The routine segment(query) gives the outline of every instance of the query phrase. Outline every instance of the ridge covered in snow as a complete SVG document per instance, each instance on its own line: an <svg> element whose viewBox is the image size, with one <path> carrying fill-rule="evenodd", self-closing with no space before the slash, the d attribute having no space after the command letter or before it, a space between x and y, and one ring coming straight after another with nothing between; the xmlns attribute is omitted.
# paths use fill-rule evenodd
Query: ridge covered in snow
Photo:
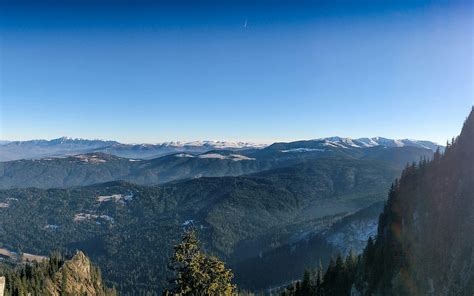
<svg viewBox="0 0 474 296"><path fill-rule="evenodd" d="M362 148L381 146L384 147L414 147L428 149L435 151L439 148L441 149L444 147L434 142L421 140L403 139L392 139L380 137L364 138L357 138L357 139L337 137L329 137L325 138L316 139L315 141L322 141L329 146L347 148L347 147Z"/></svg>
<svg viewBox="0 0 474 296"><path fill-rule="evenodd" d="M0 161L7 161L23 159L39 159L47 157L60 157L91 153L102 153L132 159L150 159L177 153L202 154L210 151L229 150L236 151L250 149L262 149L272 145L240 141L200 141L184 142L178 141L155 144L125 144L114 141L92 140L77 138L63 137L51 140L14 141L0 145ZM320 152L330 148L344 148L348 149L367 148L379 146L384 147L416 147L435 151L439 147L442 151L444 147L433 142L405 139L398 140L379 137L353 139L340 137L330 137L313 140L284 143L275 143L280 146L285 145L289 147L281 149L287 153ZM297 145L302 142L315 142L309 147Z"/></svg>
<svg viewBox="0 0 474 296"><path fill-rule="evenodd" d="M12 146L19 145L63 145L70 144L68 145L79 144L97 144L103 146L119 145L124 146L131 146L154 147L158 146L179 147L193 146L195 147L210 146L216 149L229 149L236 148L240 149L245 148L261 148L267 146L267 144L257 143L242 141L224 141L214 140L192 141L187 142L185 141L171 141L152 144L153 143L143 143L127 144L109 140L76 138L68 137L64 136L59 138L49 140L41 139L37 139L22 141L11 141L1 140L0 145L8 145Z"/></svg>
<svg viewBox="0 0 474 296"><path fill-rule="evenodd" d="M23 159L36 159L48 157L61 157L79 154L94 153L100 152L117 156L135 159L150 159L179 152L202 153L213 150L232 150L257 149L266 147L268 145L263 144L238 141L218 141L170 142L155 144L126 144L113 141L83 139L77 138L62 137L56 139L46 140L13 141L0 145L0 161L7 161Z"/></svg>

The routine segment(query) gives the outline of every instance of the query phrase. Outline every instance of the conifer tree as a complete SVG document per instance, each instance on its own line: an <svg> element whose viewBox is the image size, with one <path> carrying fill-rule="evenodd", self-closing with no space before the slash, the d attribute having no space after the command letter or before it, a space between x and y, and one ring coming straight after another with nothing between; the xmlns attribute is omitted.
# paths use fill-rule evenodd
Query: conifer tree
<svg viewBox="0 0 474 296"><path fill-rule="evenodd" d="M194 295L234 295L236 287L231 281L233 277L232 271L226 268L223 262L213 256L208 256L201 251L195 230L192 229L185 231L181 242L174 247L174 253L170 260L169 268L175 273L175 278L171 281L172 287L164 292L164 295L173 295L177 296Z"/></svg>
<svg viewBox="0 0 474 296"><path fill-rule="evenodd" d="M301 295L306 296L312 295L311 278L310 272L307 269L304 273L303 280L301 284Z"/></svg>

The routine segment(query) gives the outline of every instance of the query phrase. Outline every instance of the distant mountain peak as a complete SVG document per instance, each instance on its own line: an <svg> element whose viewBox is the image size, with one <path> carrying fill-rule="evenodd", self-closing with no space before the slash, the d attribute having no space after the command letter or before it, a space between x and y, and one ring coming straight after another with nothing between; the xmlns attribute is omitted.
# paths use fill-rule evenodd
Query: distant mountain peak
<svg viewBox="0 0 474 296"><path fill-rule="evenodd" d="M331 137L305 141L300 141L288 143L277 143L270 145L259 143L240 141L209 140L186 142L177 141L154 144L126 144L115 141L108 140L75 138L64 136L50 140L42 140L16 141L0 145L0 161L6 161L22 159L33 159L49 157L61 157L78 154L96 153L101 152L127 158L140 159L149 159L177 153L184 153L199 154L214 150L230 150L235 151L251 149L262 149L276 144L281 145L290 145L290 148L283 148L283 150L289 150L295 148L314 148L321 149L330 147L335 148L354 149L375 147L379 146L384 147L414 147L428 149L435 151L440 147L443 152L444 147L429 141L410 140L406 139L402 140L387 139L382 137L364 138L353 139L348 137ZM317 147L292 147L300 142L315 143ZM297 151L307 151L305 150L294 150Z"/></svg>
<svg viewBox="0 0 474 296"><path fill-rule="evenodd" d="M333 137L329 137L317 139L314 141L321 141L338 146L345 147L349 146L363 148L380 146L387 147L415 147L427 149L434 151L439 147L444 149L444 147L434 142L421 140L403 139L393 139L381 137L364 138L360 138L354 139L335 136Z"/></svg>
<svg viewBox="0 0 474 296"><path fill-rule="evenodd" d="M216 149L231 149L240 148L238 149L247 148L262 148L269 145L258 143L249 142L241 141L235 141L213 140L204 140L200 141L194 141L188 142L178 141L164 142L160 145L175 147L195 146L199 147L210 146Z"/></svg>

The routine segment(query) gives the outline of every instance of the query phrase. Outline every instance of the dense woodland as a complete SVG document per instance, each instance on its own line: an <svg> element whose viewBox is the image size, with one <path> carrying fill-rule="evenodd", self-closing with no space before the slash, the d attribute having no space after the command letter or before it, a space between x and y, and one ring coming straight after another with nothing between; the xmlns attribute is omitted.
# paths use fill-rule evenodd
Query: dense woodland
<svg viewBox="0 0 474 296"><path fill-rule="evenodd" d="M459 137L448 143L445 154L437 152L432 161L423 160L407 167L391 187L385 208L379 219L378 232L375 240L370 238L363 253L357 258L351 255L344 260L339 256L336 260L332 260L324 273L319 269L317 273L306 272L301 280L286 288L282 295L446 295L472 295L474 291L474 238L472 231L474 224L474 139L474 109L466 121Z"/></svg>
<svg viewBox="0 0 474 296"><path fill-rule="evenodd" d="M0 191L0 200L8 204L7 208L0 209L0 243L7 249L42 255L48 254L50 250L71 251L78 249L83 250L103 270L105 279L123 293L134 291L155 291L165 286L169 273L165 265L175 243L178 239L184 224L191 223L198 229L204 249L224 260L236 271L236 281L245 288L264 289L264 285L258 286L247 266L253 266L261 260L260 253L265 258L287 258L285 248L296 233L307 231L322 231L350 213L384 200L384 194L396 172L393 168L371 160L330 158L307 161L300 165L277 169L247 176L196 179L157 187L145 187L119 182L69 189L21 189ZM266 280L267 284L274 285L297 278L305 270L303 265L289 272L283 265L276 270L270 263L263 271L280 273L273 282ZM324 240L310 237L311 248L322 250L328 256L335 252ZM99 202L97 197L114 195L133 196L126 200ZM316 264L320 256L302 257L310 260ZM83 220L75 220L77 214L83 214ZM275 255L270 256L273 250L279 250ZM263 270L253 270L259 274Z"/></svg>

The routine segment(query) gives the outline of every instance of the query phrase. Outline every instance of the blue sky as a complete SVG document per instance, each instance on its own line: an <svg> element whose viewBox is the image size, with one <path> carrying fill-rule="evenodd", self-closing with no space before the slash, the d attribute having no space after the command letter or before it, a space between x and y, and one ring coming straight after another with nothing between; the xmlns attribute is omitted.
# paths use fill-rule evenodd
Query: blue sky
<svg viewBox="0 0 474 296"><path fill-rule="evenodd" d="M473 4L469 1L352 1L182 1L166 2L108 1L2 1L0 11L0 139L19 140L65 136L111 139L127 142L157 142L175 140L241 140L266 142L316 138L335 135L351 137L377 136L434 140L442 143L457 134L474 101L474 41Z"/></svg>

